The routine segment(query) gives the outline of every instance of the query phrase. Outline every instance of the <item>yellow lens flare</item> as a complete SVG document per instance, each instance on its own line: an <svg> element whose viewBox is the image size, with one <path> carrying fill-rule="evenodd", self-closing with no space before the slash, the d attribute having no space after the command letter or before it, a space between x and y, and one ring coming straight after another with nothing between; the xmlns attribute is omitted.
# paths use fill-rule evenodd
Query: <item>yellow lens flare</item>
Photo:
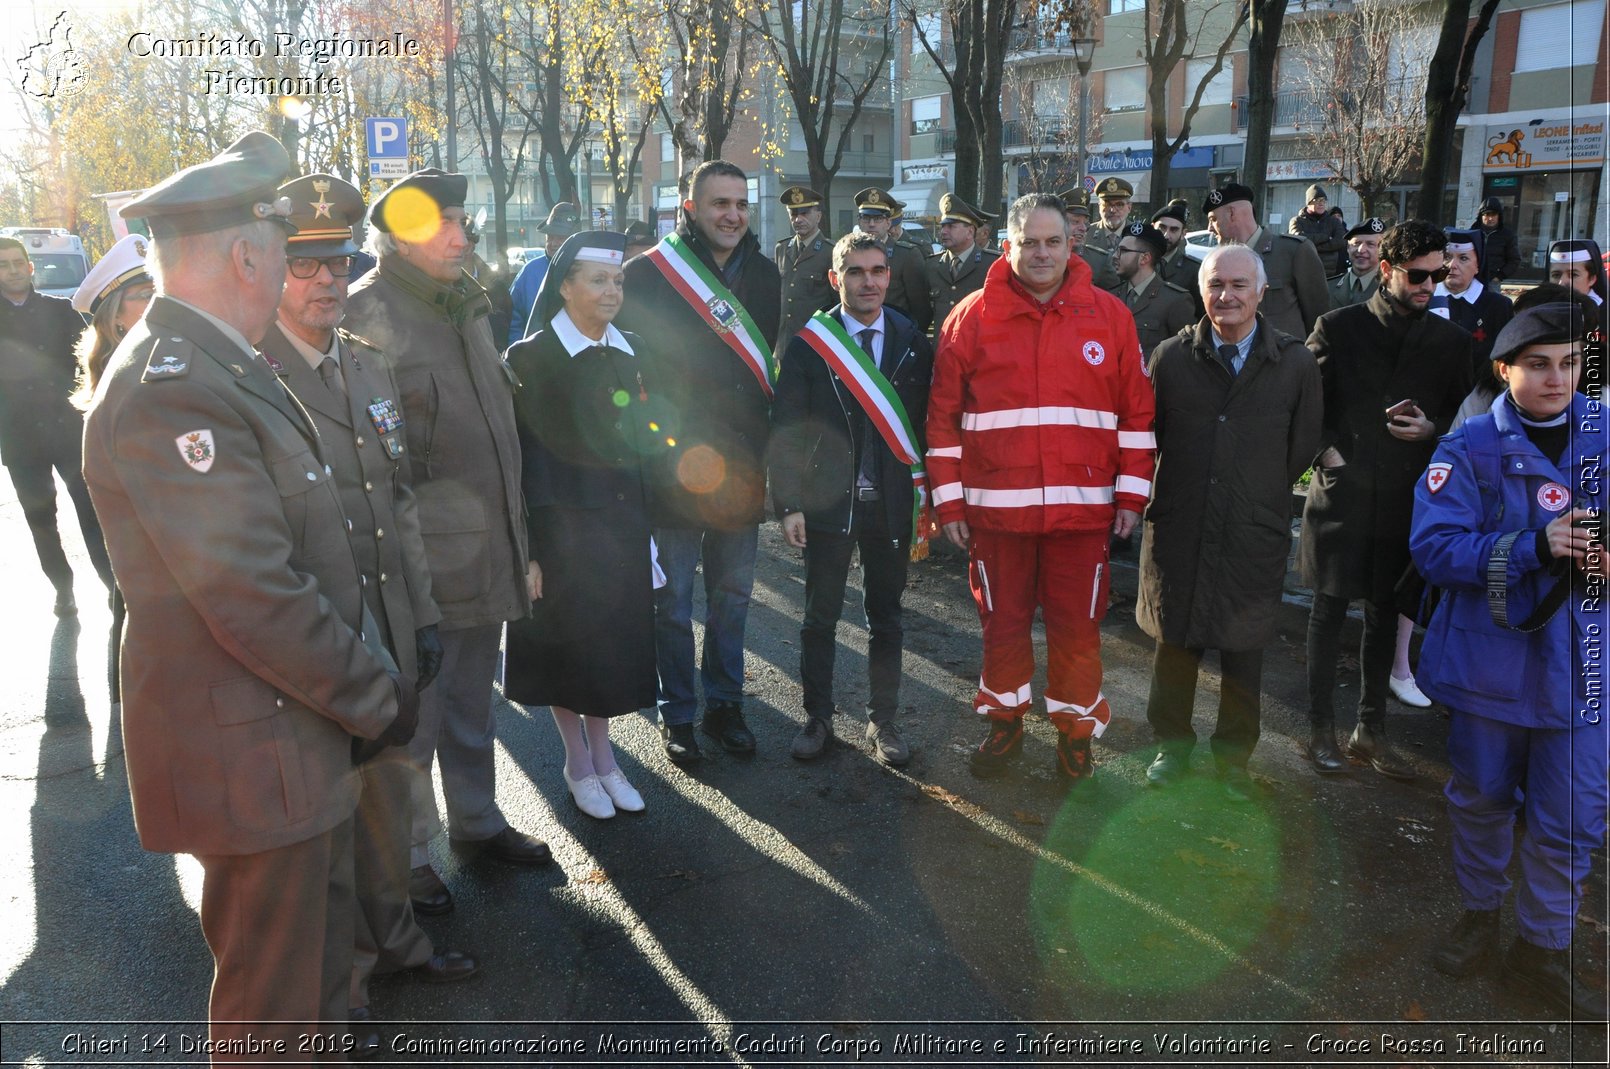
<svg viewBox="0 0 1610 1069"><path fill-rule="evenodd" d="M431 196L416 187L410 186L395 191L388 196L380 209L387 228L396 239L412 244L421 244L432 241L442 226L441 208Z"/></svg>

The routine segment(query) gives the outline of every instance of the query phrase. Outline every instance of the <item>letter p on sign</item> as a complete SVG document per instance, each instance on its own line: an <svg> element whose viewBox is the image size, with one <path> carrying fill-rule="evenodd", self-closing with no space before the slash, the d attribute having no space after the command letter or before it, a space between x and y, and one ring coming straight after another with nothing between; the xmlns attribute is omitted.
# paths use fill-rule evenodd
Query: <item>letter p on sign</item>
<svg viewBox="0 0 1610 1069"><path fill-rule="evenodd" d="M402 118L368 118L366 124L368 156L372 159L407 158L406 120Z"/></svg>

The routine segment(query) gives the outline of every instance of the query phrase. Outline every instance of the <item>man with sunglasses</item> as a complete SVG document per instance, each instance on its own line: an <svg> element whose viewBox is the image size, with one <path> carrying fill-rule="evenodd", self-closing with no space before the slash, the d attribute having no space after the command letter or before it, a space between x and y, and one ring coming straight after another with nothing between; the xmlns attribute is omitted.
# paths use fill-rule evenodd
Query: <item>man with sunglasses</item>
<svg viewBox="0 0 1610 1069"><path fill-rule="evenodd" d="M422 691L441 668L441 646L436 625L441 616L431 597L430 576L408 473L399 392L373 345L337 327L344 314L353 259L352 225L362 218L365 206L357 188L328 174L311 174L284 184L277 192L291 201L291 222L299 228L286 242L287 274L276 317L259 346L271 368L304 406L316 428L350 529L348 539L358 568L366 618L386 656ZM454 951L436 952L410 906L411 781L406 748L369 748L359 766L361 791L355 826L355 946L349 1008L356 1023L368 1020L368 980L373 973L413 970L426 979L449 982L475 973L476 960ZM355 1055L378 1053L381 1038L365 1023L354 1027Z"/></svg>
<svg viewBox="0 0 1610 1069"><path fill-rule="evenodd" d="M1414 487L1473 382L1471 336L1442 317L1427 314L1437 285L1448 276L1444 260L1447 238L1442 229L1419 219L1392 226L1380 240L1380 286L1368 300L1321 315L1307 344L1319 360L1324 390L1324 431L1304 511L1299 557L1304 581L1315 592L1306 645L1311 727L1310 758L1317 772L1334 774L1347 768L1336 743L1334 697L1341 632L1350 600L1364 600L1364 620L1358 724L1347 744L1347 754L1391 778L1413 780L1415 771L1388 743L1384 716L1397 627L1396 586L1410 563L1408 541Z"/></svg>

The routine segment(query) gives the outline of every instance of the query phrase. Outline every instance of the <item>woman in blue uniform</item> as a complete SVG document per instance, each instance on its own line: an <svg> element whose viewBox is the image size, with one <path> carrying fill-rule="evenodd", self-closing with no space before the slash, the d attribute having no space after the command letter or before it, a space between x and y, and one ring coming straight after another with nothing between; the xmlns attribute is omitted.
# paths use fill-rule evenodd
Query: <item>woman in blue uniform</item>
<svg viewBox="0 0 1610 1069"><path fill-rule="evenodd" d="M1592 848L1603 842L1607 804L1606 693L1606 550L1595 524L1605 504L1606 408L1576 391L1582 365L1583 318L1576 304L1558 303L1527 309L1502 330L1492 355L1505 391L1489 413L1473 417L1443 440L1416 491L1410 551L1426 581L1446 591L1428 629L1417 678L1423 691L1452 710L1448 748L1452 776L1446 788L1453 834L1454 871L1466 912L1433 953L1433 966L1451 976L1469 976L1494 955L1517 815L1524 817L1515 908L1517 935L1502 959L1504 981L1579 1019L1605 1020L1605 995L1586 987L1572 971L1569 949Z"/></svg>
<svg viewBox="0 0 1610 1069"><path fill-rule="evenodd" d="M568 238L555 256L539 292L531 320L541 328L509 350L508 360L520 381L515 400L522 451L522 484L527 505L530 552L531 615L509 625L504 688L508 698L529 705L548 705L565 746L564 778L580 810L598 819L644 809L644 802L617 765L608 738L609 718L655 705L657 692L653 629L653 567L644 466L667 437L652 376L641 355L642 340L611 325L623 298L623 234L585 231Z"/></svg>

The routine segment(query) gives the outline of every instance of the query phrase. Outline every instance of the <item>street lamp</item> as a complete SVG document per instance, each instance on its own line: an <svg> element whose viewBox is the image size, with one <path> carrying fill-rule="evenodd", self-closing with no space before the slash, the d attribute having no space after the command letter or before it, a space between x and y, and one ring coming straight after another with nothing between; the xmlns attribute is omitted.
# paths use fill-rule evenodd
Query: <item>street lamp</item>
<svg viewBox="0 0 1610 1069"><path fill-rule="evenodd" d="M1077 188L1083 188L1086 175L1087 151L1087 132L1089 105L1088 77L1093 60L1096 38L1078 37L1072 40L1075 61L1080 75L1080 86L1078 116Z"/></svg>

